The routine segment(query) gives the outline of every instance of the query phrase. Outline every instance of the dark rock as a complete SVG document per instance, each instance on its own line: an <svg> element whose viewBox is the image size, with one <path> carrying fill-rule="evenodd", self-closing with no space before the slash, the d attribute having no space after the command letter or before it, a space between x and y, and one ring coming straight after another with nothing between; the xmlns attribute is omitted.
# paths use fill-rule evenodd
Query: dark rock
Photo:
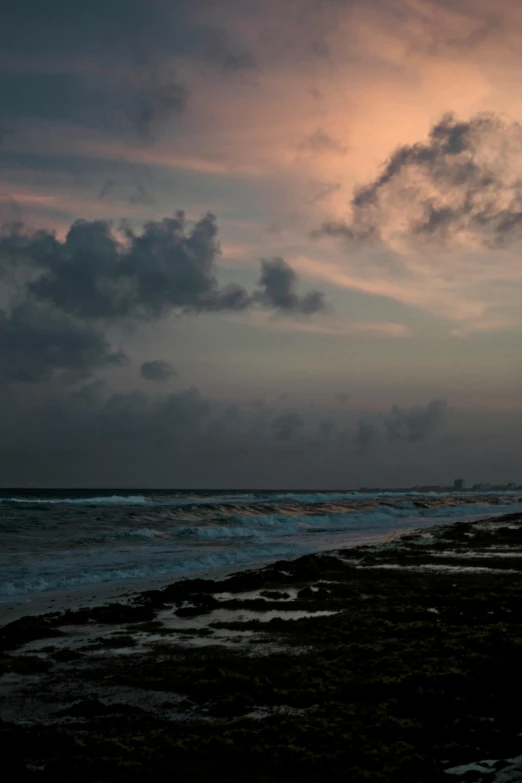
<svg viewBox="0 0 522 783"><path fill-rule="evenodd" d="M18 656L8 655L0 659L0 674L11 672L24 675L37 674L46 672L52 667L52 662L44 658L34 655L20 655Z"/></svg>
<svg viewBox="0 0 522 783"><path fill-rule="evenodd" d="M85 718L91 718L105 715L126 714L144 714L146 710L126 704L106 704L97 699L85 699L74 704L70 707L54 713L58 716L67 716Z"/></svg>
<svg viewBox="0 0 522 783"><path fill-rule="evenodd" d="M173 613L180 617L193 617L209 613L213 609L203 606L192 606L188 607L183 607L178 609Z"/></svg>
<svg viewBox="0 0 522 783"><path fill-rule="evenodd" d="M109 604L109 605L66 612L62 615L61 624L65 625L74 624L83 624L93 620L96 622L104 624L114 624L140 622L146 622L154 619L155 614L154 607L141 605L136 606L119 604Z"/></svg>
<svg viewBox="0 0 522 783"><path fill-rule="evenodd" d="M4 626L0 631L0 649L7 650L14 649L22 645L35 640L55 637L64 635L61 631L53 627L42 617L36 618L29 616L25 616Z"/></svg>
<svg viewBox="0 0 522 783"><path fill-rule="evenodd" d="M67 662L80 659L83 655L81 653L73 649L64 648L54 652L51 656L56 663Z"/></svg>

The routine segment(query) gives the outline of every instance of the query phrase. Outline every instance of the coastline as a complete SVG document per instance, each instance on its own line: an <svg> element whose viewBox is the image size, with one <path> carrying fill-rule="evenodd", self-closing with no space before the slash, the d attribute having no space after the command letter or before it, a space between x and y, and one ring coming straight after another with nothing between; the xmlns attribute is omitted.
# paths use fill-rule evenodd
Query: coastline
<svg viewBox="0 0 522 783"><path fill-rule="evenodd" d="M389 542L325 552L238 571L221 579L187 579L152 589L113 604L19 619L0 629L3 709L0 730L20 780L55 780L75 776L79 781L169 779L175 767L177 780L201 779L278 781L334 779L389 781L470 780L506 780L512 759L522 752L522 722L510 715L519 702L518 672L522 655L522 513L437 525L408 533Z"/></svg>
<svg viewBox="0 0 522 783"><path fill-rule="evenodd" d="M26 615L37 615L94 606L100 603L119 601L127 602L148 589L159 589L174 582L189 578L224 579L230 574L259 568L283 558L295 559L306 554L319 554L323 552L335 552L343 548L355 549L363 545L391 542L408 533L442 524L454 524L456 520L471 521L494 517L508 513L508 508L497 510L497 505L491 497L477 496L474 513L460 514L457 520L450 515L452 510L462 508L462 496L452 496L449 504L441 503L440 498L425 500L419 506L420 512L417 518L413 512L411 517L398 518L393 529L352 531L347 530L345 536L341 534L336 544L326 539L322 542L314 541L312 546L300 551L265 555L226 564L200 566L182 573L165 573L158 575L127 577L116 580L96 581L10 595L4 593L0 598L0 627ZM436 516L425 516L421 513L429 508L435 512L448 506L448 517L440 519ZM380 514L384 508L378 505L363 506L363 513L375 511ZM477 509L487 500L490 504ZM357 511L351 508L351 513L357 515Z"/></svg>

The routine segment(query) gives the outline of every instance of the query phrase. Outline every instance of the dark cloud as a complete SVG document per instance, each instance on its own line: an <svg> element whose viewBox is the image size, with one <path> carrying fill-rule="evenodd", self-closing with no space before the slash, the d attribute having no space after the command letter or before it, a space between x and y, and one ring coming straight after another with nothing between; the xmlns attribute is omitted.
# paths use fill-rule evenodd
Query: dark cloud
<svg viewBox="0 0 522 783"><path fill-rule="evenodd" d="M0 387L0 469L4 485L63 486L237 487L354 488L361 486L405 486L417 484L449 484L457 474L472 480L518 480L522 465L520 448L521 416L459 412L446 420L440 435L429 440L409 440L411 427L400 438L389 438L382 417L368 416L373 425L360 438L368 447L358 455L349 452L345 440L366 429L344 412L327 416L338 423L339 431L318 447L317 424L328 415L297 408L281 420L276 407L237 403L229 405L208 398L194 387L159 396L130 391L114 393L102 383L95 381L70 392L62 386L33 393L31 388ZM484 434L494 430L494 440L484 441Z"/></svg>
<svg viewBox="0 0 522 783"><path fill-rule="evenodd" d="M131 435L135 440L150 444L152 439L158 446L167 445L174 435L183 435L188 438L202 433L200 427L211 413L211 403L205 399L195 387L170 394L153 400L146 395L135 392L127 392L111 396L99 412L102 420L109 431L122 433L127 439ZM147 437L145 431L149 432Z"/></svg>
<svg viewBox="0 0 522 783"><path fill-rule="evenodd" d="M220 252L214 215L207 214L194 224L188 224L183 213L179 211L175 217L147 223L139 233L126 226L118 235L107 221L75 220L63 240L47 230L31 231L19 223L4 226L0 234L0 274L11 289L13 300L10 312L2 314L0 360L3 379L33 381L44 380L64 371L87 374L100 367L124 362L124 354L112 352L101 328L160 319L173 311L198 313L228 311L239 312L251 307L265 307L288 313L309 315L324 309L324 296L316 291L300 296L296 293L297 275L282 259L263 262L259 289L251 293L235 283L219 286L216 262ZM165 369L153 362L143 377L159 376Z"/></svg>
<svg viewBox="0 0 522 783"><path fill-rule="evenodd" d="M298 431L303 425L303 421L300 415L295 413L280 414L273 420L272 425L274 432L274 438L277 440L291 440Z"/></svg>
<svg viewBox="0 0 522 783"><path fill-rule="evenodd" d="M89 405L101 406L109 395L108 387L105 381L97 380L85 384L70 394L73 401L79 400Z"/></svg>
<svg viewBox="0 0 522 783"><path fill-rule="evenodd" d="M2 111L7 123L16 128L38 120L71 124L104 133L117 133L119 139L126 135L145 143L153 142L162 129L186 110L189 99L188 90L179 80L169 62L152 58L141 62L127 53L112 59L105 52L89 71L71 61L69 69L65 66L60 69L31 66L31 58L25 68L0 70L0 90L4 96Z"/></svg>
<svg viewBox="0 0 522 783"><path fill-rule="evenodd" d="M178 1L178 12L174 21L167 4L160 2L144 3L140 0L114 0L110 4L95 0L81 7L61 0L49 0L44 9L34 0L11 3L3 16L0 37L0 48L8 64L3 111L14 118L35 117L74 121L87 126L109 126L121 132L126 128L143 140L151 140L161 126L185 108L188 93L172 66L172 56L184 54L191 46L195 29Z"/></svg>
<svg viewBox="0 0 522 783"><path fill-rule="evenodd" d="M105 178L105 180L99 192L98 196L100 200L104 198L113 190L117 183L112 177Z"/></svg>
<svg viewBox="0 0 522 783"><path fill-rule="evenodd" d="M447 412L447 403L442 400L433 400L425 406L417 406L406 409L394 404L388 414L362 417L358 422L354 439L354 444L357 450L365 450L379 442L414 442L423 440L434 434L443 422Z"/></svg>
<svg viewBox="0 0 522 783"><path fill-rule="evenodd" d="M373 420L370 418L363 418L357 423L356 433L354 439L355 450L364 451L370 447L379 437L380 432L379 421Z"/></svg>
<svg viewBox="0 0 522 783"><path fill-rule="evenodd" d="M230 34L225 28L215 27L202 29L202 51L205 58L214 66L218 66L222 71L234 73L255 71L258 67L257 61L254 55L250 52L243 48L236 42L231 39Z"/></svg>
<svg viewBox="0 0 522 783"><path fill-rule="evenodd" d="M481 43L492 37L498 37L503 32L502 7L502 1L492 9L469 0L436 0L432 5L458 12L464 19L462 23L458 25L446 22L443 15L437 20L437 14L424 14L419 6L417 20L422 29L422 35L418 35L418 28L414 27L416 35L409 37L409 51L420 51L424 54L434 56L465 52L479 47Z"/></svg>
<svg viewBox="0 0 522 783"><path fill-rule="evenodd" d="M130 127L142 141L152 141L159 129L186 109L189 95L187 89L178 79L175 71L171 65L145 53L139 53L135 58L133 66L117 82L107 101L108 120L116 125L128 123Z"/></svg>
<svg viewBox="0 0 522 783"><path fill-rule="evenodd" d="M136 205L142 205L146 206L155 203L155 199L151 192L151 176L140 175L132 178L131 184L131 188L127 194L127 199L129 203ZM121 190L124 184L111 177L106 177L98 194L98 198L102 200L117 188Z"/></svg>
<svg viewBox="0 0 522 783"><path fill-rule="evenodd" d="M142 0L113 0L109 4L100 0L93 0L88 4L74 5L64 0L48 0L44 8L38 0L22 0L16 3L10 3L4 17L0 39L8 51L20 51L26 55L33 51L80 53L99 53L108 45L119 48L133 40L140 34L142 39L151 40L156 37L161 46L161 31L165 23L160 4L156 2L144 6Z"/></svg>
<svg viewBox="0 0 522 783"><path fill-rule="evenodd" d="M12 136L14 132L14 128L6 125L0 124L0 145L2 145L8 138Z"/></svg>
<svg viewBox="0 0 522 783"><path fill-rule="evenodd" d="M33 298L49 302L63 311L85 318L154 320L165 315L173 308L197 310L241 309L247 304L248 296L243 290L235 287L220 289L216 279L215 261L219 253L216 222L213 216L207 214L190 229L182 212L171 218L147 223L140 235L127 228L125 242L117 237L108 222L77 220L71 226L63 242L48 232L25 233L17 228L0 241L0 257L5 263L27 263L42 275L28 284L28 292Z"/></svg>
<svg viewBox="0 0 522 783"><path fill-rule="evenodd" d="M491 113L477 114L470 121L460 121L452 114L446 114L432 127L427 141L400 147L387 160L380 175L370 183L356 188L351 202L352 218L349 222L326 222L316 235L339 236L354 242L385 241L386 230L394 230L393 218L400 215L404 235L412 242L435 241L448 245L458 241L472 240L487 248L499 248L522 238L522 180L517 174L516 160L522 139L522 127L517 123L507 122Z"/></svg>
<svg viewBox="0 0 522 783"><path fill-rule="evenodd" d="M332 435L335 430L337 425L335 421L331 419L325 419L319 423L319 428L320 432L323 437L328 438Z"/></svg>
<svg viewBox="0 0 522 783"><path fill-rule="evenodd" d="M243 418L241 415L241 406L236 403L227 404L219 403L213 403L213 410L214 416L209 422L204 434L205 440L209 448L214 448L219 452L220 448L225 448L227 453L234 452L236 453L244 448L241 442L241 430L244 437L245 431Z"/></svg>
<svg viewBox="0 0 522 783"><path fill-rule="evenodd" d="M262 260L262 269L260 284L263 290L258 296L259 300L265 305L283 312L309 315L326 309L326 305L323 292L313 291L303 296L296 295L295 290L298 278L293 269L281 258L275 258L271 260Z"/></svg>
<svg viewBox="0 0 522 783"><path fill-rule="evenodd" d="M447 403L442 400L435 400L423 407L415 407L408 409L404 409L397 405L393 406L391 410L384 418L384 424L389 438L393 440L418 441L431 435L441 423L447 410Z"/></svg>
<svg viewBox="0 0 522 783"><path fill-rule="evenodd" d="M321 201L327 198L334 193L339 191L341 188L341 183L330 183L326 182L324 183L317 183L316 185L314 194L308 199L309 203L316 203Z"/></svg>
<svg viewBox="0 0 522 783"><path fill-rule="evenodd" d="M155 199L151 192L150 187L149 188L141 178L137 178L134 184L134 188L130 193L128 197L129 204L147 206L155 203Z"/></svg>
<svg viewBox="0 0 522 783"><path fill-rule="evenodd" d="M141 364L140 373L143 378L150 381L167 381L169 378L178 374L176 370L171 366L169 362L162 360L151 360Z"/></svg>
<svg viewBox="0 0 522 783"><path fill-rule="evenodd" d="M69 380L77 380L95 370L112 365L121 365L127 361L123 352L114 352L102 332L55 309L38 306L30 302L24 302L14 307L9 314L0 310L0 377L6 381L35 382L47 380L58 374L65 374Z"/></svg>
<svg viewBox="0 0 522 783"><path fill-rule="evenodd" d="M0 91L3 97L2 106L2 118L16 129L19 123L29 123L37 119L92 125L95 111L101 109L108 84L95 86L95 79L89 81L81 73L57 72L53 69L25 67L20 69L0 68Z"/></svg>
<svg viewBox="0 0 522 783"><path fill-rule="evenodd" d="M108 222L79 220L73 222L63 242L49 231L29 232L19 225L8 227L0 238L0 271L24 266L41 275L27 283L27 294L36 300L47 302L65 312L82 318L154 320L165 316L173 309L198 312L241 311L256 304L290 313L312 314L325 308L324 295L316 290L301 297L296 294L297 275L283 259L262 262L260 290L251 295L239 285L231 284L221 288L218 284L216 262L220 252L216 219L208 213L193 225L188 225L183 212L178 212L175 217L146 223L141 233L126 228L124 239L118 238Z"/></svg>

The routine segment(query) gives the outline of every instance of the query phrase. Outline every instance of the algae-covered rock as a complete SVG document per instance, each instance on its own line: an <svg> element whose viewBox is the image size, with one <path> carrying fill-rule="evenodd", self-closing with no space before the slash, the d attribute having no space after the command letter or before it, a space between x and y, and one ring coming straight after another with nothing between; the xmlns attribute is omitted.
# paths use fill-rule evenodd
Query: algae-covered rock
<svg viewBox="0 0 522 783"><path fill-rule="evenodd" d="M40 639L56 637L63 635L61 631L55 627L44 617L39 617L25 616L4 626L0 631L0 650L10 650L32 641Z"/></svg>

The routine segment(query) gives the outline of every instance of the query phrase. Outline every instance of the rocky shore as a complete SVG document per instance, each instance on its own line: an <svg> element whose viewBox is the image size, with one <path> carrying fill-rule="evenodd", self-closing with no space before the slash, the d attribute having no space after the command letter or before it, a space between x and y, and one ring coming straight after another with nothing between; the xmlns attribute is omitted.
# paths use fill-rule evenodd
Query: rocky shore
<svg viewBox="0 0 522 783"><path fill-rule="evenodd" d="M393 542L304 557L237 574L222 580L191 579L137 595L129 602L22 618L0 628L0 735L4 762L13 780L106 783L114 781L325 781L495 781L499 783L522 780L522 535L522 515L514 514L488 520L442 525L403 536Z"/></svg>

